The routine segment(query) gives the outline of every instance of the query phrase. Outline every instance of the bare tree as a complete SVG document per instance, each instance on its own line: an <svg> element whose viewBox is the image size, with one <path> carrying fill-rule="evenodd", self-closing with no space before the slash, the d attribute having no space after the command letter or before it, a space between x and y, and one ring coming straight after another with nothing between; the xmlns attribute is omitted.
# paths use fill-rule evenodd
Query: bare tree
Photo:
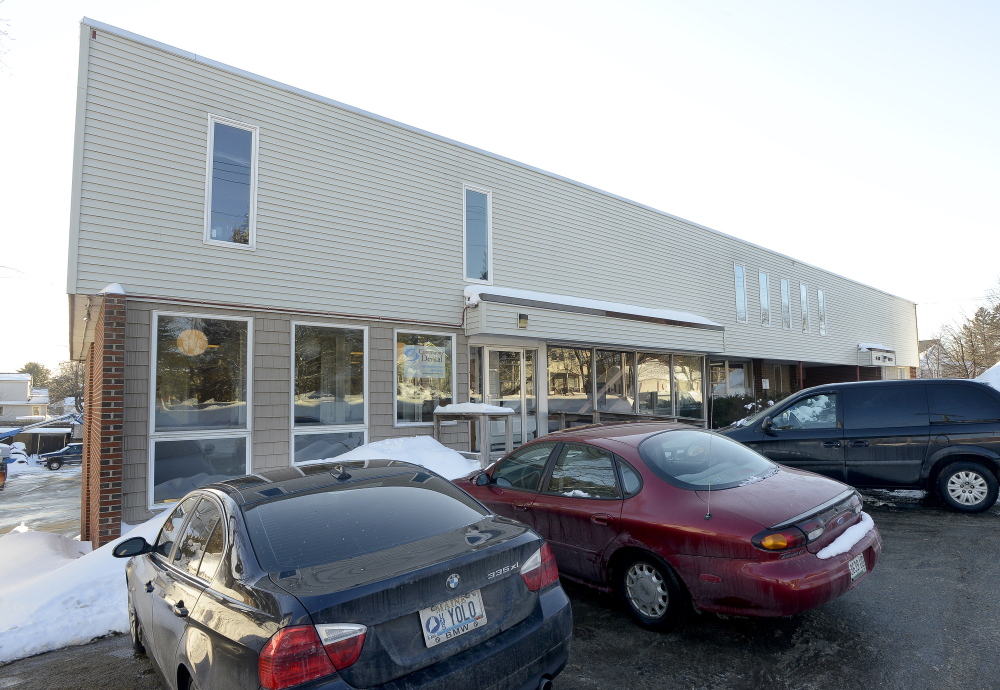
<svg viewBox="0 0 1000 690"><path fill-rule="evenodd" d="M943 328L940 339L941 347L941 376L951 378L975 378L1000 361L1000 289L993 289L988 296L988 304L977 309L971 317L964 317L962 321Z"/></svg>
<svg viewBox="0 0 1000 690"><path fill-rule="evenodd" d="M49 383L49 394L50 404L60 403L67 398L73 398L76 411L80 413L83 409L83 392L85 373L85 367L83 363L75 361L60 362L58 373L53 376Z"/></svg>

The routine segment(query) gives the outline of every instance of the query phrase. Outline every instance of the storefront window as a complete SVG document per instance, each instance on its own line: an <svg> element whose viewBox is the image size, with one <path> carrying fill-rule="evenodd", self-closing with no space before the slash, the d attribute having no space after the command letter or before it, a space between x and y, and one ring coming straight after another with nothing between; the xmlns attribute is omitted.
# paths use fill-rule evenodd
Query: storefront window
<svg viewBox="0 0 1000 690"><path fill-rule="evenodd" d="M189 492L203 485L245 475L248 471L247 437L232 437L193 439L166 439L153 441L152 499L155 504L169 503L178 500Z"/></svg>
<svg viewBox="0 0 1000 690"><path fill-rule="evenodd" d="M297 463L332 459L365 443L365 431L344 431L296 434L294 438L293 461Z"/></svg>
<svg viewBox="0 0 1000 690"><path fill-rule="evenodd" d="M702 371L704 358L699 356L693 356L675 355L673 369L676 394L676 416L703 419Z"/></svg>
<svg viewBox="0 0 1000 690"><path fill-rule="evenodd" d="M588 349L549 347L548 352L548 403L550 416L565 413L579 414L592 412L594 407L592 392L592 351Z"/></svg>
<svg viewBox="0 0 1000 690"><path fill-rule="evenodd" d="M669 354L653 353L645 353L639 352L637 356L638 388L638 413L669 416L673 414L671 396L671 367Z"/></svg>
<svg viewBox="0 0 1000 690"><path fill-rule="evenodd" d="M454 336L401 332L396 333L397 368L396 423L432 423L435 407L451 404L454 396L453 370Z"/></svg>
<svg viewBox="0 0 1000 690"><path fill-rule="evenodd" d="M746 362L716 361L709 364L711 392L714 397L719 397L733 395L752 395L752 377L750 371L750 364Z"/></svg>
<svg viewBox="0 0 1000 690"><path fill-rule="evenodd" d="M294 332L294 426L365 424L365 333L363 329L354 329L295 324Z"/></svg>
<svg viewBox="0 0 1000 690"><path fill-rule="evenodd" d="M633 352L620 352L597 350L597 409L602 412L623 413L632 413L634 409L635 394L634 389L634 356Z"/></svg>
<svg viewBox="0 0 1000 690"><path fill-rule="evenodd" d="M186 316L158 315L156 329L156 352L154 428L157 432L220 429L247 429L248 321Z"/></svg>

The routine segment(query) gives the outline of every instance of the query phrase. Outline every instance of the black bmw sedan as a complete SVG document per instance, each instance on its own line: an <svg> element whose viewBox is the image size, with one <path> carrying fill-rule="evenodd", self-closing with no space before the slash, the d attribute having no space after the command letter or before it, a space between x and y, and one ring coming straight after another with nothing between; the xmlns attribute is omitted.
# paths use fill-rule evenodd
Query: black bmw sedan
<svg viewBox="0 0 1000 690"><path fill-rule="evenodd" d="M539 535L518 522L496 516L449 481L419 466L392 461L369 461L365 463L321 464L272 470L203 487L185 496L175 507L152 545L137 536L115 546L114 556L131 558L126 571L132 639L137 652L147 653L166 686L177 690L241 688L348 690L352 688L548 688L567 662L572 624L570 604L559 583L554 557Z"/></svg>

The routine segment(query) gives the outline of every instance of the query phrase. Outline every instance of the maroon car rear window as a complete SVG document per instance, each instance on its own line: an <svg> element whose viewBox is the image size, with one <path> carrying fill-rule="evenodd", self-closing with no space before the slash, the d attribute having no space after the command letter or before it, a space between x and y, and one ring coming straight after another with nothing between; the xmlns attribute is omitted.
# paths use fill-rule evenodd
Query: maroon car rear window
<svg viewBox="0 0 1000 690"><path fill-rule="evenodd" d="M662 479L680 488L692 490L718 490L736 487L762 480L778 471L775 464L743 445L726 437L706 431L686 430L675 430L658 433L644 440L638 447L640 456L653 472Z"/></svg>

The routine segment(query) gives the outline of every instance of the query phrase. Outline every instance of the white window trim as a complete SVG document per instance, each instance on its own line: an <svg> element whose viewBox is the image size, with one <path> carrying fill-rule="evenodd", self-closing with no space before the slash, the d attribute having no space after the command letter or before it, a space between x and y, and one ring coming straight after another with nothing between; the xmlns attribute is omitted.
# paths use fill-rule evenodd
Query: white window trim
<svg viewBox="0 0 1000 690"><path fill-rule="evenodd" d="M393 419L395 428L414 427L433 427L433 421L425 422L399 422L398 417L398 372L396 362L396 350L398 342L398 334L402 333L414 335L427 335L441 337L449 337L452 342L452 356L451 395L452 402L456 402L457 349L457 339L454 333L412 330L400 328L393 330L392 364L393 368ZM458 422L450 422L454 425Z"/></svg>
<svg viewBox="0 0 1000 690"><path fill-rule="evenodd" d="M772 312L769 274L760 270L758 273L760 306L761 313L760 320L762 326L769 327L772 325ZM767 308L766 315L766 322L764 313L765 299Z"/></svg>
<svg viewBox="0 0 1000 690"><path fill-rule="evenodd" d="M800 283L800 326L804 326L801 330L802 333L811 333L811 317L809 303L809 294L808 285L804 283Z"/></svg>
<svg viewBox="0 0 1000 690"><path fill-rule="evenodd" d="M308 321L293 321L291 325L290 408L290 425L289 466L296 466L295 458L295 438L298 436L328 433L341 433L362 432L364 436L363 446L369 442L369 407L370 403L369 386L370 375L369 344L369 327ZM342 424L314 425L295 427L295 382L296 378L295 359L296 326L304 326L363 331L363 365L364 369L363 386L364 403L363 408L363 424Z"/></svg>
<svg viewBox="0 0 1000 690"><path fill-rule="evenodd" d="M493 237L492 214L493 207L492 200L492 191L483 187L463 183L462 194L462 223L463 227L462 260L462 272L465 282L492 286L494 278L493 260L494 256L493 245ZM468 242L467 233L467 190L485 194L487 198L487 231L488 275L489 279L485 281L472 278L466 275Z"/></svg>
<svg viewBox="0 0 1000 690"><path fill-rule="evenodd" d="M786 278L781 278L779 283L781 296L782 326L782 330L791 330L792 316L790 293L790 281Z"/></svg>
<svg viewBox="0 0 1000 690"><path fill-rule="evenodd" d="M259 128L259 127L220 116L208 114L208 128L205 183L204 222L204 229L203 240L205 244L233 248L250 251L256 251L256 230L257 208ZM245 245L238 243L211 239L212 168L214 148L214 123L219 123L229 126L246 130L252 132L252 144L250 194L249 243Z"/></svg>
<svg viewBox="0 0 1000 690"><path fill-rule="evenodd" d="M204 440L214 438L246 438L246 473L251 474L252 468L253 393L253 361L254 321L252 317L185 312L153 311L151 315L150 336L149 393L147 409L148 416L147 483L146 503L149 510L157 510L174 505L173 503L154 503L153 494L155 442L165 440ZM158 341L156 336L158 329L158 320L163 316L221 320L242 321L247 322L247 367L246 376L247 428L238 428L186 431L166 431L156 432L155 427L155 417Z"/></svg>
<svg viewBox="0 0 1000 690"><path fill-rule="evenodd" d="M818 331L821 336L826 336L828 330L825 294L824 290L818 288L817 293L818 325Z"/></svg>
<svg viewBox="0 0 1000 690"><path fill-rule="evenodd" d="M735 263L733 264L734 272L734 284L736 304L736 323L748 323L748 315L746 283L746 265ZM737 273L737 268L742 269L742 287L740 283L739 275ZM742 290L743 297L742 304L740 302L740 286ZM740 309L741 305L743 310L743 319L740 318Z"/></svg>

